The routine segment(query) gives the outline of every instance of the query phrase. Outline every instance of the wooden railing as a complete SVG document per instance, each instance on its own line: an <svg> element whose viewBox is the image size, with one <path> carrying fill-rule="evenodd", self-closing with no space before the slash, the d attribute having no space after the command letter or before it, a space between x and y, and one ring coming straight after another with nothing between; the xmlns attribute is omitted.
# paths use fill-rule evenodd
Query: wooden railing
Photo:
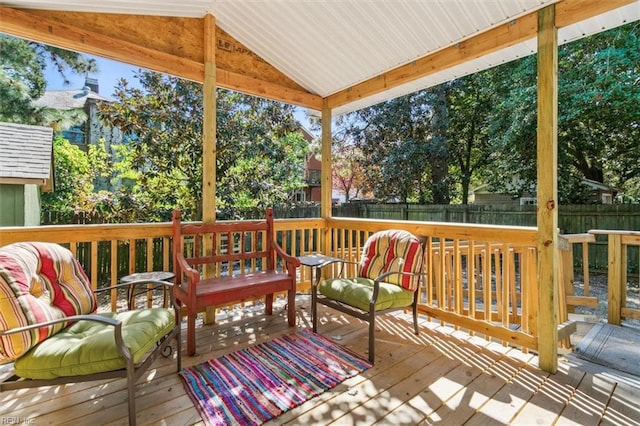
<svg viewBox="0 0 640 426"><path fill-rule="evenodd" d="M35 241L54 242L68 247L81 262L90 279L93 288L116 285L122 276L136 272L143 272L157 270L172 271L171 249L172 223L146 223L140 224L58 225L34 227L0 227L0 246L22 241ZM286 219L277 221L276 230L279 239L284 248L295 255L318 251L320 230L324 228L324 221L320 219ZM309 288L310 280L310 271L301 270L301 279L299 287L303 290ZM112 294L112 310L116 309L116 295ZM121 267L119 260L124 257L126 261L125 268Z"/></svg>
<svg viewBox="0 0 640 426"><path fill-rule="evenodd" d="M394 221L340 218L317 219L281 219L276 221L276 233L279 242L289 254L298 255L320 252L352 260L359 258L363 244L371 233L389 228L404 229L425 239L427 279L421 284L419 311L428 317L525 348L537 350L537 327L538 307L536 271L536 228L407 221ZM0 246L14 242L35 240L55 242L67 246L75 253L87 249L84 265L95 288L99 285L116 284L123 274L115 265L119 251L127 251L129 260L128 273L156 270L172 270L170 255L171 223L156 224L76 225L0 228ZM104 249L108 251L110 264L105 282L99 282L97 265ZM299 291L308 291L312 272L306 267L300 267ZM324 274L332 274L331 268L325 268ZM143 255L144 262L134 261Z"/></svg>
<svg viewBox="0 0 640 426"><path fill-rule="evenodd" d="M514 227L424 222L349 219L332 218L327 221L328 235L326 243L328 254L357 261L362 246L370 234L379 230L393 228L406 230L425 239L427 280L421 284L419 310L429 317L530 349L537 349L537 330L536 229L528 227Z"/></svg>
<svg viewBox="0 0 640 426"><path fill-rule="evenodd" d="M587 233L564 236L571 246L565 255L566 259L564 260L565 270L563 274L566 299L569 311L573 312L575 306L583 306L589 308L596 308L601 301L591 293L589 259L590 248L594 248L596 244L606 244L608 256L607 273L607 321L611 324L620 324L623 319L631 319L640 320L640 307L627 299L628 294L636 294L636 299L640 299L640 290L630 285L629 272L640 273L640 231L602 230L591 230ZM582 264L583 287L582 294L577 295L572 266L577 264ZM605 242L601 243L596 240L599 235L606 238ZM579 251L574 249L580 247Z"/></svg>
<svg viewBox="0 0 640 426"><path fill-rule="evenodd" d="M627 303L627 295L630 290L628 276L628 271L640 268L640 231L601 230L592 230L588 233L595 235L608 235L608 323L620 325L622 318L640 320L640 308L637 304L634 308ZM640 295L640 289L635 289L636 292Z"/></svg>

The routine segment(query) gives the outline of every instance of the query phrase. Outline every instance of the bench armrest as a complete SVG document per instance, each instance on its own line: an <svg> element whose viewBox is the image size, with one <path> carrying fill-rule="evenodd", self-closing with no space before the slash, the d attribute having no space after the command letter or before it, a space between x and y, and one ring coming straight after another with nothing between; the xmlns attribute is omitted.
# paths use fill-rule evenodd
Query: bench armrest
<svg viewBox="0 0 640 426"><path fill-rule="evenodd" d="M300 266L300 260L297 258L286 253L275 240L272 243L274 249L278 256L282 258L286 263L291 265L295 268L299 266Z"/></svg>
<svg viewBox="0 0 640 426"><path fill-rule="evenodd" d="M182 253L178 253L176 257L176 262L178 263L174 267L177 272L175 277L178 278L178 282L182 282L182 277L178 277L178 273L187 275L189 282L197 283L199 281L200 275L198 271L189 264Z"/></svg>

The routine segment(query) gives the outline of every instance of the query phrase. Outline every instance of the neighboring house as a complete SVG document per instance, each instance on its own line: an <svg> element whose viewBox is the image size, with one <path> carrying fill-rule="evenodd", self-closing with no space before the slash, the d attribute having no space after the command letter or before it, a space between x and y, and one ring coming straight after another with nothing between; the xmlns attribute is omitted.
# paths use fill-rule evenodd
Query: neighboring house
<svg viewBox="0 0 640 426"><path fill-rule="evenodd" d="M0 122L0 226L35 226L40 225L40 191L47 192L53 190L53 176L52 153L53 132L51 128L45 127Z"/></svg>
<svg viewBox="0 0 640 426"><path fill-rule="evenodd" d="M308 154L305 164L304 179L307 186L296 194L296 201L303 202L321 202L321 161L316 154ZM345 200L345 195L339 189L333 188L332 191L332 203L335 204L343 203ZM314 138L314 137L303 125L298 125L305 139L310 145Z"/></svg>
<svg viewBox="0 0 640 426"><path fill-rule="evenodd" d="M537 205L537 195L535 191L523 193L520 197L505 193L493 192L489 184L483 184L471 191L469 203L484 205L500 204L505 205ZM612 204L619 190L602 183L587 179L583 179L582 183L592 190L590 196L588 203L601 204Z"/></svg>
<svg viewBox="0 0 640 426"><path fill-rule="evenodd" d="M320 188L321 184L321 162L315 154L309 154L305 162L304 179L307 186L296 194L296 201L303 202L320 202L321 198L321 192ZM303 126L299 124L299 128L305 139L310 145L314 138L312 134Z"/></svg>
<svg viewBox="0 0 640 426"><path fill-rule="evenodd" d="M61 135L72 143L80 147L83 151L87 152L89 146L99 144L103 141L107 153L113 160L117 159L115 150L112 146L123 143L123 133L118 129L103 125L98 116L98 103L113 101L99 94L99 87L98 80L93 78L87 78L82 89L48 91L40 98L34 102L36 105L58 110L81 110L86 114L87 120L71 128L62 131ZM99 182L96 189L110 189L107 180Z"/></svg>

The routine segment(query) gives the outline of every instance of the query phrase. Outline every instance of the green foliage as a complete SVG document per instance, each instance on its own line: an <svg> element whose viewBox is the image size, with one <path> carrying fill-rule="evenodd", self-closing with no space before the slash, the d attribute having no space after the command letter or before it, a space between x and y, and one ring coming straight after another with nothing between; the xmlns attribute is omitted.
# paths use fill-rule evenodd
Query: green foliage
<svg viewBox="0 0 640 426"><path fill-rule="evenodd" d="M448 82L432 88L373 106L351 114L341 123L347 123L351 137L338 142L347 145L354 143L363 152L364 186L381 199L417 200L445 204L459 196L455 191L460 188L459 200L466 202L471 182L489 182L494 190L518 195L534 191L537 179L536 142L536 57L532 56ZM640 23L634 23L563 46L559 53L558 180L559 196L562 203L590 203L590 191L583 180L589 179L623 188L632 199L639 196L635 179L640 173L640 51Z"/></svg>
<svg viewBox="0 0 640 426"><path fill-rule="evenodd" d="M42 210L56 211L69 214L83 210L93 190L93 173L91 163L87 154L60 136L56 136L53 143L55 191L42 195Z"/></svg>
<svg viewBox="0 0 640 426"><path fill-rule="evenodd" d="M0 34L0 60L2 64L0 68L0 121L30 124L38 109L31 105L32 100L39 98L44 94L46 83L44 76L45 60L26 41Z"/></svg>
<svg viewBox="0 0 640 426"><path fill-rule="evenodd" d="M202 90L200 84L155 73L141 71L137 76L142 88L130 87L126 80L121 80L114 94L116 102L101 105L101 117L108 125L117 127L130 136L126 161L136 173L127 175L136 182L130 189L132 198L149 203L150 209L162 211L170 205L192 213L192 219L201 218L202 182ZM277 205L286 201L294 190L303 186L302 175L306 145L293 117L293 107L262 99L224 90L217 90L216 181L217 206L229 215L240 206L258 206Z"/></svg>
<svg viewBox="0 0 640 426"><path fill-rule="evenodd" d="M494 70L489 70L358 111L342 121L351 123L348 130L355 144L363 153L364 186L374 192L377 198L398 200L403 202L412 201L448 204L458 183L462 191L461 201L466 202L470 183L477 171L490 166L494 149L489 133L494 113L492 107L499 99L492 83L498 78Z"/></svg>
<svg viewBox="0 0 640 426"><path fill-rule="evenodd" d="M373 192L377 198L385 200L397 199L403 202L425 195L414 191L423 187L419 184L428 165L429 153L429 144L425 137L429 118L429 110L425 108L424 92L420 92L379 104L353 113L343 119L342 125L346 126L344 140L353 145L354 149L362 153L363 192Z"/></svg>
<svg viewBox="0 0 640 426"><path fill-rule="evenodd" d="M562 203L586 203L589 195L581 181L586 178L618 187L633 197L639 195L633 187L633 179L640 175L640 88L638 77L640 73L640 23L636 22L562 46L559 53L558 136L559 198ZM536 65L534 56L500 67L505 69L499 91L506 89L504 99L499 106L493 133L493 137L500 141L499 160L493 168L484 172L495 188L517 194L536 186ZM508 186L515 169L521 180L517 186Z"/></svg>
<svg viewBox="0 0 640 426"><path fill-rule="evenodd" d="M534 55L355 112L343 119L340 125L347 123L349 138L337 141L347 146L354 142L364 155L364 188L373 191L377 198L447 204L452 198L466 202L471 182L488 182L494 190L518 196L535 190L537 179L536 144L537 119L536 114L536 59ZM609 184L624 190L629 200L639 198L637 179L640 175L640 24L636 22L562 46L559 55L558 178L559 196L561 203L584 203L590 201L590 191L582 181L588 179Z"/></svg>
<svg viewBox="0 0 640 426"><path fill-rule="evenodd" d="M561 83L559 95L559 141L566 152L570 165L578 176L623 187L628 180L640 175L640 48L640 23L636 22L573 43L562 50L559 61Z"/></svg>
<svg viewBox="0 0 640 426"><path fill-rule="evenodd" d="M450 85L447 101L447 106L449 117L446 133L449 143L449 155L451 159L449 174L454 182L460 185L461 191L460 202L465 205L469 197L470 187L472 181L479 171L490 168L496 159L495 155L497 140L492 137L492 126L496 119L496 111L494 106L502 100L502 91L495 89L502 80L503 76L502 70L498 67L479 72L454 81Z"/></svg>

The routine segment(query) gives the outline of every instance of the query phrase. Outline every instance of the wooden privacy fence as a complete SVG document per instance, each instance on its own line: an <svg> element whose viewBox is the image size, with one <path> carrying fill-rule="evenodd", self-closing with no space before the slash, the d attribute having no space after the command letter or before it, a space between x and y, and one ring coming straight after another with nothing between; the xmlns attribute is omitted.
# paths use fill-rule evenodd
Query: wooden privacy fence
<svg viewBox="0 0 640 426"><path fill-rule="evenodd" d="M434 205L398 204L347 203L333 208L333 216L389 220L404 220L455 223L472 223L498 225L529 226L536 226L536 206L530 205L521 206L504 204L490 205L471 204L465 205ZM591 229L640 230L640 204L600 204L562 205L558 206L558 225L561 233L571 235L584 233ZM608 269L608 242L606 238L597 238L594 242L588 245L589 255L587 265L590 269L604 271ZM629 263L629 273L640 274L639 264L636 260ZM576 256L574 267L582 268L582 257Z"/></svg>

